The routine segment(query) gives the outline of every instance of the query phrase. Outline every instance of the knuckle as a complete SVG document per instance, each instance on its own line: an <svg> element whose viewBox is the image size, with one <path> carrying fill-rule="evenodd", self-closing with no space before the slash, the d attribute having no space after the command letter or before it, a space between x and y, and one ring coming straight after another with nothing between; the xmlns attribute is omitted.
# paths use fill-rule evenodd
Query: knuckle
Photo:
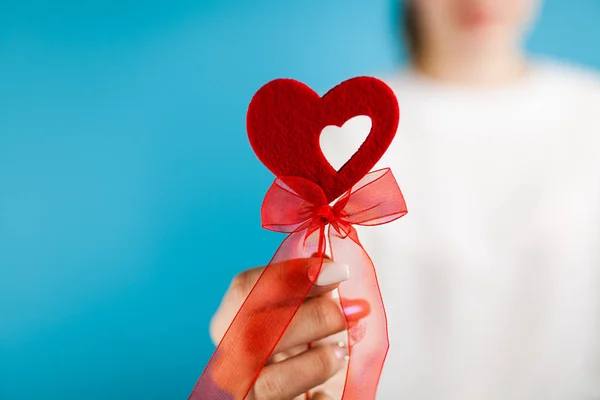
<svg viewBox="0 0 600 400"><path fill-rule="evenodd" d="M250 280L250 275L248 271L244 271L233 278L231 285L231 290L235 295L244 297L249 293L252 287L252 284Z"/></svg>
<svg viewBox="0 0 600 400"><path fill-rule="evenodd" d="M339 308L334 302L326 298L320 298L315 300L312 308L311 323L320 330L324 330L328 332L332 332L343 329L344 327L343 317Z"/></svg>
<svg viewBox="0 0 600 400"><path fill-rule="evenodd" d="M312 311L312 315L313 323L317 326L321 328L326 328L329 322L329 317L331 314L331 308L328 303L321 299L317 299L313 304Z"/></svg>
<svg viewBox="0 0 600 400"><path fill-rule="evenodd" d="M210 322L209 328L210 338L216 345L222 338L235 315L232 310L237 310L254 286L255 280L255 274L253 270L246 270L234 276L230 283L229 287L217 311L213 316Z"/></svg>
<svg viewBox="0 0 600 400"><path fill-rule="evenodd" d="M271 373L262 373L256 381L254 387L254 395L256 400L280 400L283 396L283 388L281 380L277 374Z"/></svg>

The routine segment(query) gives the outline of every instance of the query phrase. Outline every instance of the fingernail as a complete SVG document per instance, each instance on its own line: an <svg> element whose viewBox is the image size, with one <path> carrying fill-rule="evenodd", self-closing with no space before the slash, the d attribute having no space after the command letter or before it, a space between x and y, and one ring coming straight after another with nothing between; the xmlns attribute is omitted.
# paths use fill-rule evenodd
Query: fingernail
<svg viewBox="0 0 600 400"><path fill-rule="evenodd" d="M334 349L334 353L336 357L337 358L341 360L346 360L346 362L349 358L349 355L348 350L344 342L339 342L332 345Z"/></svg>
<svg viewBox="0 0 600 400"><path fill-rule="evenodd" d="M365 300L361 299L341 299L342 308L345 316L348 321L353 322L357 321L367 316L370 312L370 307L369 303Z"/></svg>
<svg viewBox="0 0 600 400"><path fill-rule="evenodd" d="M350 273L349 266L345 264L325 260L322 265L321 270L317 279L315 283L318 286L327 286L335 284L340 283L349 279Z"/></svg>

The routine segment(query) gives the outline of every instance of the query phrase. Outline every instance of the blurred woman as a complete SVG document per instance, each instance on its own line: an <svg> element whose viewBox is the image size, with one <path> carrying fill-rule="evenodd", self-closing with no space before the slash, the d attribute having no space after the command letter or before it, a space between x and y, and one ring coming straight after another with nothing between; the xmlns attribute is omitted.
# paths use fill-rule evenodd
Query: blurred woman
<svg viewBox="0 0 600 400"><path fill-rule="evenodd" d="M358 232L376 266L388 315L391 345L378 393L378 399L573 400L600 399L600 81L589 72L556 63L529 60L523 50L523 39L539 5L535 0L478 1L474 0L409 0L405 4L405 28L412 57L410 67L386 81L396 91L401 107L400 132L379 165L391 167L404 193L410 213L400 221ZM271 364L264 369L251 395L253 399L291 399L309 390L313 399L339 398L345 364L343 336L330 337L344 330L344 316L329 291L349 276L349 267L331 262L326 264L312 297L306 301L280 344ZM215 342L219 340L261 269L246 272L237 277L214 319L211 330ZM344 313L358 319L366 310L356 307ZM320 341L325 344L306 350L306 343Z"/></svg>

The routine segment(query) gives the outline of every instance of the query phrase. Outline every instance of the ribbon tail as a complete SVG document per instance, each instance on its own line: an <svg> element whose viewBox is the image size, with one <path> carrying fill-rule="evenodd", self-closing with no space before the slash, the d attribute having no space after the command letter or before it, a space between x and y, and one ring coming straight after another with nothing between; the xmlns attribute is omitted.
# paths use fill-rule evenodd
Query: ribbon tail
<svg viewBox="0 0 600 400"><path fill-rule="evenodd" d="M345 238L341 237L331 230L329 235L332 257L337 262L345 263L351 267L350 280L344 282L339 286L340 300L343 308L345 301L355 299L366 300L370 307L369 315L357 322L348 321L348 336L349 360L344 391L342 400L356 400L375 399L378 384L389 346L387 320L378 282L373 263L356 236L356 232L352 227L352 232Z"/></svg>
<svg viewBox="0 0 600 400"><path fill-rule="evenodd" d="M249 294L219 344L188 400L242 400L246 398L261 371L268 361L274 349L312 287L322 265L323 257L311 257L314 253L324 254L324 228L310 233L306 229L288 235L283 242Z"/></svg>

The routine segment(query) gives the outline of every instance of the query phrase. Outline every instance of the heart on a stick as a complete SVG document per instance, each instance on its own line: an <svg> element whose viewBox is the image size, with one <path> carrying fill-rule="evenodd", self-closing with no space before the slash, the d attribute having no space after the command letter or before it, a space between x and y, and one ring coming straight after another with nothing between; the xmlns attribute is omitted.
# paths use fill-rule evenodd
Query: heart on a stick
<svg viewBox="0 0 600 400"><path fill-rule="evenodd" d="M263 164L278 177L295 176L307 179L320 186L330 202L336 199L366 175L383 155L395 136L399 120L399 107L393 91L382 81L371 77L356 77L343 82L332 89L322 97L302 83L291 79L276 79L261 87L252 98L247 115L247 130L251 146ZM320 136L324 128L330 126L342 127L347 121L358 116L370 117L372 127L369 134L359 148L338 171L328 162L321 149Z"/></svg>

